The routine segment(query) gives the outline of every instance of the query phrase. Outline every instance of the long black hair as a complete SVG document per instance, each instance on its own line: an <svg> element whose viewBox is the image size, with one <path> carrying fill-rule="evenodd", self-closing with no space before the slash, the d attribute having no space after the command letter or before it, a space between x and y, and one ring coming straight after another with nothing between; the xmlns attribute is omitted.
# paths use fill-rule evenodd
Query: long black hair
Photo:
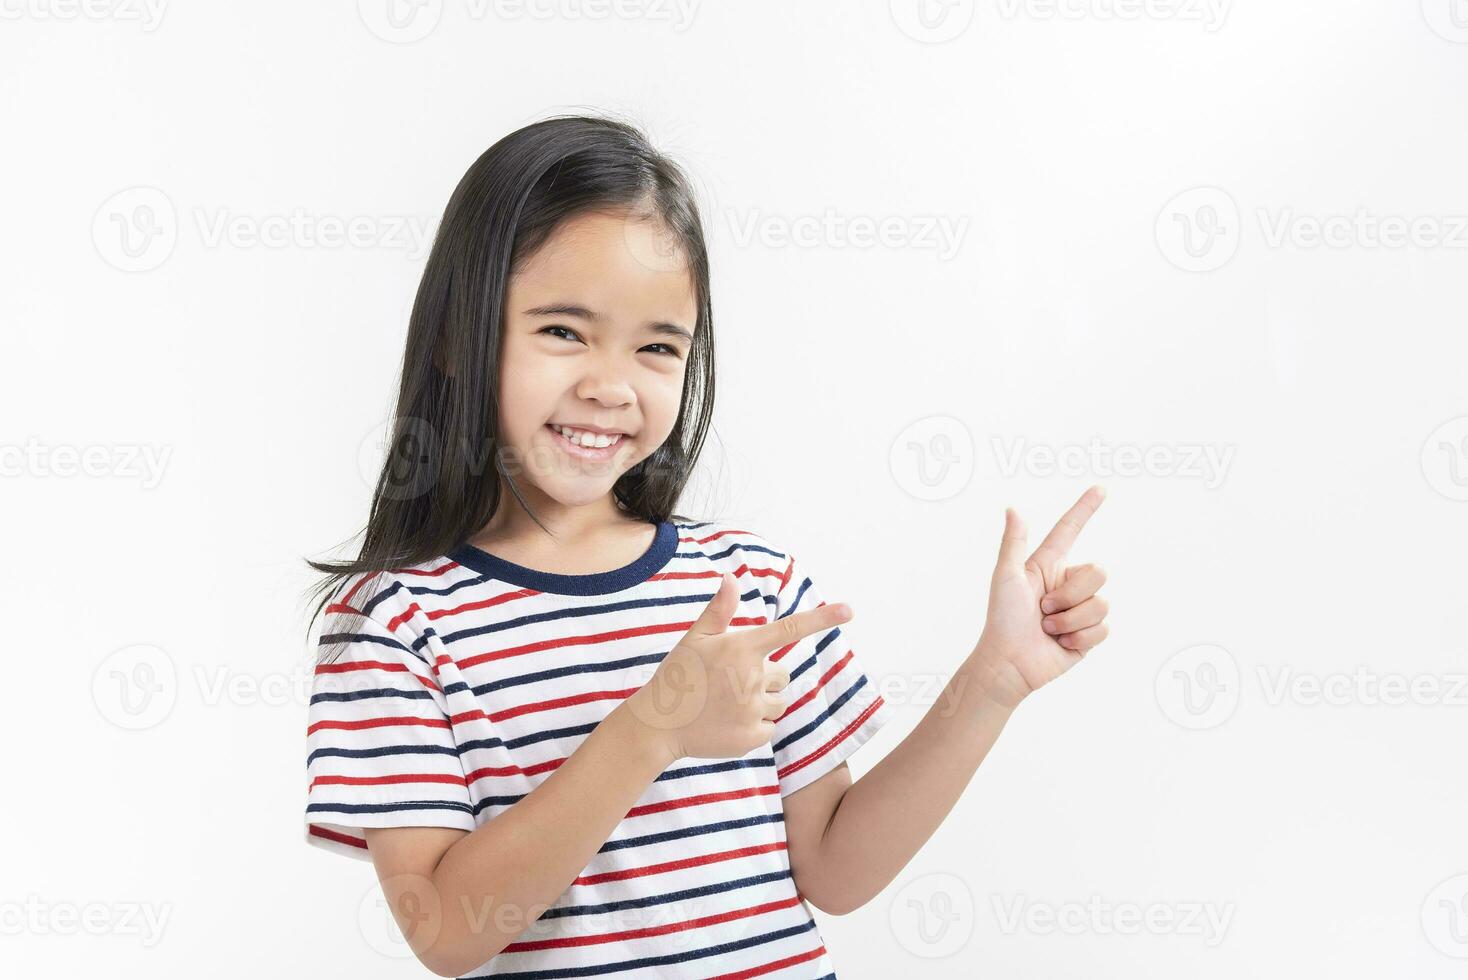
<svg viewBox="0 0 1468 980"><path fill-rule="evenodd" d="M319 597L307 633L323 610L362 614L345 604L330 606L353 576L414 565L448 553L482 529L501 506L500 476L529 511L500 457L498 383L506 289L514 271L543 245L562 221L584 212L625 210L659 223L679 246L695 287L698 313L677 421L664 445L620 477L612 489L618 505L629 515L646 521L687 520L673 511L699 456L712 417L715 373L708 256L695 195L682 168L652 147L637 125L607 116L558 115L527 125L498 140L472 164L454 189L436 232L411 313L395 410L389 428L386 459L377 481L359 555L349 561L305 561L327 576L307 592Z"/></svg>

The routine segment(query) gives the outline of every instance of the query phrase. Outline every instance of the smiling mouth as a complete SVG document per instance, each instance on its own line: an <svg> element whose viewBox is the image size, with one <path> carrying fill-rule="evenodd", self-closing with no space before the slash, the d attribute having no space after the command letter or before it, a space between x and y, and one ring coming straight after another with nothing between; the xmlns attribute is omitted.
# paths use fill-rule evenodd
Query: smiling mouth
<svg viewBox="0 0 1468 980"><path fill-rule="evenodd" d="M592 459L607 459L613 456L626 437L624 433L606 435L587 432L583 430L575 430L552 423L547 423L545 427L551 432L557 445L570 454L579 458Z"/></svg>

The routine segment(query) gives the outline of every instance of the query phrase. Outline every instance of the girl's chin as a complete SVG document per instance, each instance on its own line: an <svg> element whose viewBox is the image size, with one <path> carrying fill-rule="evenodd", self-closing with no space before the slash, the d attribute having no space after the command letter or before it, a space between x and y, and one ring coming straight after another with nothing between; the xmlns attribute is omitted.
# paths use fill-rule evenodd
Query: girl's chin
<svg viewBox="0 0 1468 980"><path fill-rule="evenodd" d="M606 460L590 460L575 458L557 452L537 454L541 466L526 474L543 493L565 506L577 506L594 503L604 499L611 491L617 480L635 464L636 459L629 446Z"/></svg>
<svg viewBox="0 0 1468 980"><path fill-rule="evenodd" d="M541 493L565 506L579 506L603 500L611 491L617 480L640 461L636 440L624 436L603 459L590 459L565 446L563 437L543 425L541 431L529 441L530 452L522 455L508 454L509 459L519 459L519 466L505 466L509 474L523 486L528 483Z"/></svg>
<svg viewBox="0 0 1468 980"><path fill-rule="evenodd" d="M559 479L537 482L536 489L562 507L579 507L592 505L604 502L615 484L615 480L607 479L588 479L581 480Z"/></svg>

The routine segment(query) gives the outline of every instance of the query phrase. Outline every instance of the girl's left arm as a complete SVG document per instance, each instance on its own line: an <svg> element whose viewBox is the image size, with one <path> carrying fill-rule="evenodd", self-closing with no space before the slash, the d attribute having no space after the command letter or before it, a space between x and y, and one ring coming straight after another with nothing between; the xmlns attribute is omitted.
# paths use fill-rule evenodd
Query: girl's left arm
<svg viewBox="0 0 1468 980"><path fill-rule="evenodd" d="M946 818L1020 701L1077 662L1107 635L1107 602L1096 593L1106 578L1099 565L1064 566L1071 543L1105 496L1099 485L1088 490L1028 558L1024 558L1025 526L1013 509L1006 509L1005 533L991 584L986 623L977 644L911 734L854 784L844 763L784 800L788 856L798 890L815 906L830 914L845 914L865 904L891 882Z"/></svg>

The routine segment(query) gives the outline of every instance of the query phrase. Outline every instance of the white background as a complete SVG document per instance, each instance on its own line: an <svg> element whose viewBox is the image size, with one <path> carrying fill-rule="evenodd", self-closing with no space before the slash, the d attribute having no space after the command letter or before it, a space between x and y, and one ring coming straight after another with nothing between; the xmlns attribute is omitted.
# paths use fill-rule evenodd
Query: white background
<svg viewBox="0 0 1468 980"><path fill-rule="evenodd" d="M855 606L850 636L899 715L852 763L859 775L917 724L929 693L974 645L1006 504L1029 519L1032 543L1092 481L1111 491L1071 557L1108 568L1112 635L1086 662L1021 707L946 824L881 896L850 916L819 919L841 978L1461 977L1468 963L1465 603L1468 459L1465 320L1468 4L1460 0L1090 0L907 4L626 3L615 11L548 0L531 7L432 0L394 30L382 1L130 4L3 0L0 40L4 503L6 822L0 850L0 955L32 976L428 976L382 933L371 870L303 843L306 556L326 557L365 522L374 434L387 413L426 240L463 169L502 134L552 112L598 107L633 117L698 179L711 243L720 380L715 432L686 512L743 523L800 553L828 597ZM1119 932L1111 915L1130 904L1173 919ZM360 217L365 243L325 245L316 232ZM1150 475L1114 471L1130 446L1153 451ZM1100 450L1065 470L1045 463L1094 443ZM862 221L887 228L885 241L861 243Z"/></svg>

